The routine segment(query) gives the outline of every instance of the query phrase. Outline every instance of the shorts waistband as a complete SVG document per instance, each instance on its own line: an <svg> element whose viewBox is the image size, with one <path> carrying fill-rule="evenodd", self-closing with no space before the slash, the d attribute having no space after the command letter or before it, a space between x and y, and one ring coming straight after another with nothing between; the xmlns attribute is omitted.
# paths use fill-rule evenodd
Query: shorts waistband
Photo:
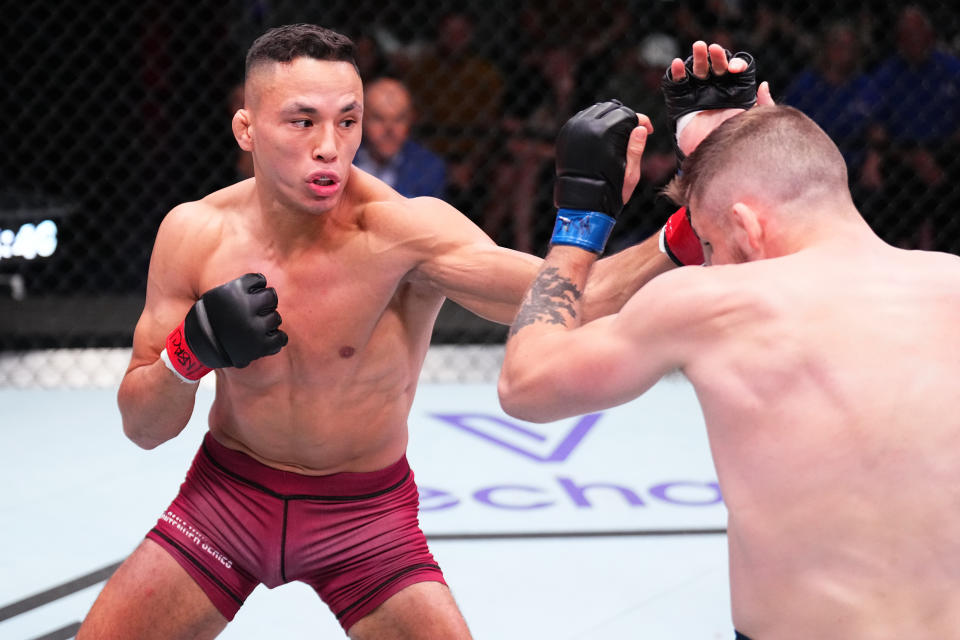
<svg viewBox="0 0 960 640"><path fill-rule="evenodd" d="M370 472L345 472L316 476L302 474L270 467L240 451L228 448L216 440L208 431L201 446L201 453L219 470L251 487L280 498L292 499L339 500L356 500L373 498L399 488L412 474L405 455L396 462L385 468Z"/></svg>

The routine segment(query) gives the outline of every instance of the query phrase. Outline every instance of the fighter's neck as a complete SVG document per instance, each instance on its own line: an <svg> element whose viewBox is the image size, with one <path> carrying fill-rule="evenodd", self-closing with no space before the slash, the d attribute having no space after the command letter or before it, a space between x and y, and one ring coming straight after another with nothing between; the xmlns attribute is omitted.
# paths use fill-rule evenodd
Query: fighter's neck
<svg viewBox="0 0 960 640"><path fill-rule="evenodd" d="M352 196L349 181L338 203L329 210L321 212L311 212L286 205L268 194L260 194L259 199L252 222L259 237L288 254L300 249L313 248L336 240L343 233L357 228L359 217L359 210Z"/></svg>
<svg viewBox="0 0 960 640"><path fill-rule="evenodd" d="M832 220L829 224L813 225L803 230L792 237L784 239L784 254L800 252L806 250L821 250L831 252L836 252L841 255L864 250L872 251L887 246L861 217Z"/></svg>

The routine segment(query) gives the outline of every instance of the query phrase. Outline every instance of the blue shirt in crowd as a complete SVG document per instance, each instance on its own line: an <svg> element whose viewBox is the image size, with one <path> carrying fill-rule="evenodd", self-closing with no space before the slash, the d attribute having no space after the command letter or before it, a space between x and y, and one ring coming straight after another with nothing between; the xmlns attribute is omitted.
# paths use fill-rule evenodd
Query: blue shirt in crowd
<svg viewBox="0 0 960 640"><path fill-rule="evenodd" d="M855 167L862 161L863 151L869 119L869 106L866 99L866 92L869 81L866 75L858 73L839 86L828 82L821 73L809 69L798 75L791 83L783 98L783 102L802 111L819 125L837 145L843 154L848 166Z"/></svg>
<svg viewBox="0 0 960 640"><path fill-rule="evenodd" d="M354 159L354 165L384 181L402 195L406 197L432 196L439 198L443 198L446 181L446 167L440 156L411 140L407 140L399 152L386 165L381 165L374 160L366 147L362 143Z"/></svg>
<svg viewBox="0 0 960 640"><path fill-rule="evenodd" d="M874 120L885 127L894 141L927 144L944 142L960 129L960 60L941 51L933 51L928 59L920 65L914 66L899 55L893 55L880 64L872 76L867 98Z"/></svg>

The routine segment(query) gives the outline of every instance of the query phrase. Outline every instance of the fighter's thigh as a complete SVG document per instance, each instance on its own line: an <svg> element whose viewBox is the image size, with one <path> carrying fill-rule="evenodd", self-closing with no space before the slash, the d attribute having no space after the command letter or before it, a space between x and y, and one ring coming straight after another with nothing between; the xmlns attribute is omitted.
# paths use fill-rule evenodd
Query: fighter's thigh
<svg viewBox="0 0 960 640"><path fill-rule="evenodd" d="M396 593L368 615L360 620L349 629L348 636L353 640L466 640L471 638L467 625L447 586L437 582L420 582L407 587Z"/></svg>
<svg viewBox="0 0 960 640"><path fill-rule="evenodd" d="M214 638L228 623L196 583L167 552L151 540L145 540L110 578L88 614L76 636L77 640L110 640L133 639L144 640L201 639Z"/></svg>

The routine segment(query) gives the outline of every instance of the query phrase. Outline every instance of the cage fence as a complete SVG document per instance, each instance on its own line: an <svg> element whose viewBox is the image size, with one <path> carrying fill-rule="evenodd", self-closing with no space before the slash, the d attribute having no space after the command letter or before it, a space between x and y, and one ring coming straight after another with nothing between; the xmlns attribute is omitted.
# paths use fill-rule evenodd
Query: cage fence
<svg viewBox="0 0 960 640"><path fill-rule="evenodd" d="M267 27L297 22L314 22L349 35L357 45L357 65L367 87L383 76L402 82L415 107L409 137L442 164L441 181L433 188L501 244L543 256L552 226L552 142L567 117L596 100L614 97L651 117L657 131L646 148L642 182L619 220L609 247L613 252L654 234L674 208L659 192L677 169L658 80L669 63L699 38L756 55L760 79L770 81L776 101L801 108L832 136L847 160L851 192L865 218L882 238L898 246L960 253L958 133L960 129L960 14L950 2L892 3L732 0L690 2L622 0L501 2L330 0L322 3L285 0L142 0L138 2L4 2L0 38L4 50L0 166L0 387L115 386L126 369L133 330L142 307L151 247L161 219L177 203L194 200L250 175L251 160L234 142L229 122L241 96L244 52ZM506 331L447 302L438 320L423 379L464 382L493 380L498 370Z"/></svg>

